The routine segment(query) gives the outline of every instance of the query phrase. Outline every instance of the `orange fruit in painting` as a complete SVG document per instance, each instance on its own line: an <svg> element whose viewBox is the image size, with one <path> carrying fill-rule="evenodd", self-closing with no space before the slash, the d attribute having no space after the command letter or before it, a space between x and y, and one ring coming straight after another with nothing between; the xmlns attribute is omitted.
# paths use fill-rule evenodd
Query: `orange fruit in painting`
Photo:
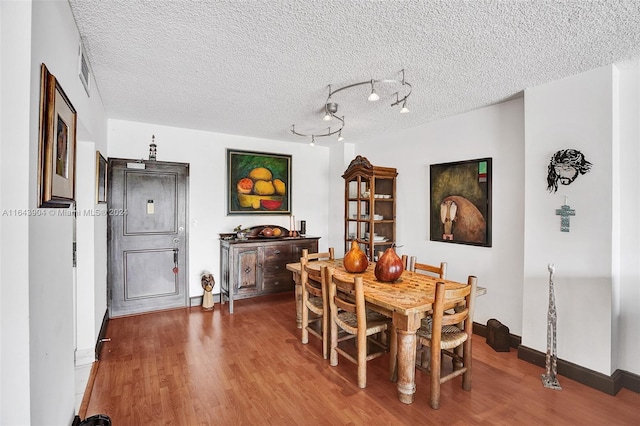
<svg viewBox="0 0 640 426"><path fill-rule="evenodd" d="M275 189L275 192L280 195L284 195L286 191L286 186L284 182L280 179L276 179L272 181Z"/></svg>
<svg viewBox="0 0 640 426"><path fill-rule="evenodd" d="M238 193L248 194L249 192L250 194L253 189L253 182L251 179L247 178L243 178L238 181L237 188Z"/></svg>
<svg viewBox="0 0 640 426"><path fill-rule="evenodd" d="M277 236L276 237L281 235L282 234L282 230L279 228L273 228L273 236Z"/></svg>
<svg viewBox="0 0 640 426"><path fill-rule="evenodd" d="M273 183L270 181L259 180L255 182L254 192L258 195L272 195L275 193L275 189Z"/></svg>
<svg viewBox="0 0 640 426"><path fill-rule="evenodd" d="M255 181L262 180L267 181L271 181L272 179L272 175L271 171L263 167L259 167L251 170L248 176L250 178Z"/></svg>

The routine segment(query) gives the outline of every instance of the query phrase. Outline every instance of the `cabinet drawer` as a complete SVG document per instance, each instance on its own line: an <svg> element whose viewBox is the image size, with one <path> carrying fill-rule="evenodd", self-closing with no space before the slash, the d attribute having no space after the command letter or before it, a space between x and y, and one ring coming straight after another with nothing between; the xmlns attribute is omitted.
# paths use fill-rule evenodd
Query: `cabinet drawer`
<svg viewBox="0 0 640 426"><path fill-rule="evenodd" d="M284 261L286 264L291 257L291 246L288 244L279 245L270 247L264 247L264 257L265 263Z"/></svg>
<svg viewBox="0 0 640 426"><path fill-rule="evenodd" d="M265 273L264 280L264 292L288 291L294 289L294 282L292 278L292 275L289 271L288 273L268 274Z"/></svg>
<svg viewBox="0 0 640 426"><path fill-rule="evenodd" d="M292 274L286 268L287 263L290 263L290 261L285 259L273 259L270 261L265 260L263 267L263 273L265 276L288 273L290 275Z"/></svg>

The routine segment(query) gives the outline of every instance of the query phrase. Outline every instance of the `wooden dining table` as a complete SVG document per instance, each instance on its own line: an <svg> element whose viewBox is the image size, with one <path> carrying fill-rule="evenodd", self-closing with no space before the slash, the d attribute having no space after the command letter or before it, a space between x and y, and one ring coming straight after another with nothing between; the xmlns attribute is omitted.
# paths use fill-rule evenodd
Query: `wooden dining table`
<svg viewBox="0 0 640 426"><path fill-rule="evenodd" d="M435 286L437 281L444 281L449 288L458 288L468 284L443 279L405 270L397 281L391 283L379 281L375 276L374 270L375 264L371 262L365 272L358 274L352 274L345 270L341 259L334 260L322 260L309 262L309 266L319 268L326 266L335 268L335 273L354 276L358 275L363 277L365 300L368 308L392 318L397 338L397 346L391 344L390 380L397 380L398 397L401 402L408 404L413 402L416 388L415 383L415 368L417 343L416 332L420 327L422 318L426 317L432 309L435 293ZM296 312L297 326L301 329L301 298L300 275L301 269L300 262L287 264L287 270L291 271L295 282ZM446 302L447 308L454 308L462 300L450 300ZM476 291L476 296L486 293L486 288L478 287ZM394 346L398 353L394 353Z"/></svg>

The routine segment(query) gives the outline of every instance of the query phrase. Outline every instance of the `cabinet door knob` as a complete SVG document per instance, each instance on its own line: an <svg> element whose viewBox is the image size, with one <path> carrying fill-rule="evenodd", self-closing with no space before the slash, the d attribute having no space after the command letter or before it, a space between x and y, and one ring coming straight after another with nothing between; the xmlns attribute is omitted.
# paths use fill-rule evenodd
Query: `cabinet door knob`
<svg viewBox="0 0 640 426"><path fill-rule="evenodd" d="M275 250L274 253L278 255L279 254L282 252L279 250Z"/></svg>

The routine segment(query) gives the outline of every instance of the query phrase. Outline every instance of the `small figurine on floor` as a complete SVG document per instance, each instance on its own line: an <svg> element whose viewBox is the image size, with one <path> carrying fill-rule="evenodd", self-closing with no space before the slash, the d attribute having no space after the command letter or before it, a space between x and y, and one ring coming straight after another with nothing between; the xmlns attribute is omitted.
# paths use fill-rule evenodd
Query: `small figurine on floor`
<svg viewBox="0 0 640 426"><path fill-rule="evenodd" d="M202 308L205 310L212 310L214 307L214 301L212 291L215 285L214 276L210 273L206 271L201 275L201 284L203 289L205 290L203 298Z"/></svg>

